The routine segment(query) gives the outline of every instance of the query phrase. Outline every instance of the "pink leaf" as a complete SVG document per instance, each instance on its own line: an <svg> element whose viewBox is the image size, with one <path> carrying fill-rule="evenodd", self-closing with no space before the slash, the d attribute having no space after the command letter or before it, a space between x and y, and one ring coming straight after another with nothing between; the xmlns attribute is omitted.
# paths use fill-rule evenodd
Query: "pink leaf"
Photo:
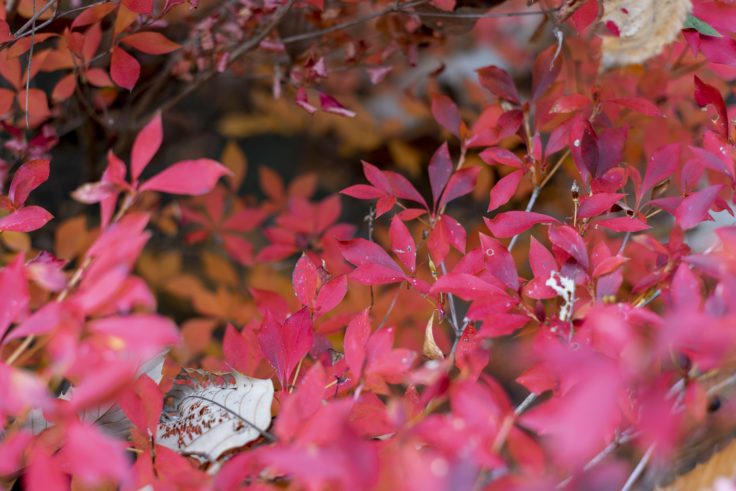
<svg viewBox="0 0 736 491"><path fill-rule="evenodd" d="M153 13L153 0L122 0L122 4L132 11L140 14L149 15Z"/></svg>
<svg viewBox="0 0 736 491"><path fill-rule="evenodd" d="M445 141L435 152L431 159L428 169L434 204L436 206L445 187L453 171L453 163L449 153L448 145Z"/></svg>
<svg viewBox="0 0 736 491"><path fill-rule="evenodd" d="M399 259L402 264L413 274L416 267L416 246L411 234L405 224L395 215L391 221L389 232L392 250Z"/></svg>
<svg viewBox="0 0 736 491"><path fill-rule="evenodd" d="M205 194L213 188L220 177L231 172L225 166L211 159L198 159L177 162L145 182L140 188L140 191L151 190L175 194L196 195Z"/></svg>
<svg viewBox="0 0 736 491"><path fill-rule="evenodd" d="M442 207L451 201L459 197L463 196L472 192L475 187L476 181L481 168L477 166L463 168L457 171L451 176L443 193L438 206Z"/></svg>
<svg viewBox="0 0 736 491"><path fill-rule="evenodd" d="M321 108L323 111L351 118L355 117L355 112L351 111L346 108L340 103L335 99L329 95L322 92L318 92Z"/></svg>
<svg viewBox="0 0 736 491"><path fill-rule="evenodd" d="M118 402L122 410L135 426L145 434L150 434L155 435L160 418L163 405L163 398L160 390L155 381L151 379L148 375L142 374L135 383L133 387L124 393Z"/></svg>
<svg viewBox="0 0 736 491"><path fill-rule="evenodd" d="M135 58L117 46L114 46L110 63L110 74L113 81L120 87L132 90L138 80L140 73L140 65Z"/></svg>
<svg viewBox="0 0 736 491"><path fill-rule="evenodd" d="M728 118L726 106L724 99L719 90L712 86L703 82L697 75L694 75L695 93L695 99L697 104L701 107L705 107L709 105L713 106L716 112L716 117L713 122L719 135L726 141L728 138Z"/></svg>
<svg viewBox="0 0 736 491"><path fill-rule="evenodd" d="M618 232L639 232L650 228L651 227L634 217L613 217L599 220L594 223L597 226L603 227Z"/></svg>
<svg viewBox="0 0 736 491"><path fill-rule="evenodd" d="M587 106L592 104L592 101L587 97L580 94L570 94L572 95L563 96L557 99L550 111L552 113L561 113L565 114L577 111Z"/></svg>
<svg viewBox="0 0 736 491"><path fill-rule="evenodd" d="M557 219L540 213L520 211L511 211L497 214L492 220L484 219L489 229L495 237L506 238L519 234L527 230L536 224L543 223L560 223Z"/></svg>
<svg viewBox="0 0 736 491"><path fill-rule="evenodd" d="M368 309L365 309L351 320L345 332L344 341L345 359L347 364L355 379L360 380L366 355L365 347L369 338L371 330L368 315Z"/></svg>
<svg viewBox="0 0 736 491"><path fill-rule="evenodd" d="M307 255L303 253L296 265L293 271L292 280L295 294L302 304L306 306L312 307L320 282L317 269Z"/></svg>
<svg viewBox="0 0 736 491"><path fill-rule="evenodd" d="M357 266L361 266L373 264L381 265L393 270L403 275L403 271L400 267L388 254L384 249L374 242L369 241L365 239L359 238L346 241L340 241L339 246L343 256L347 261Z"/></svg>
<svg viewBox="0 0 736 491"><path fill-rule="evenodd" d="M589 218L606 212L617 202L627 194L624 193L598 193L581 200L577 215L580 218Z"/></svg>
<svg viewBox="0 0 736 491"><path fill-rule="evenodd" d="M485 281L475 276L465 273L449 273L440 277L434 284L431 289L431 293L437 293L441 292L448 293L453 293L462 299L467 301L493 294L504 293L500 288Z"/></svg>
<svg viewBox="0 0 736 491"><path fill-rule="evenodd" d="M128 35L122 38L120 42L128 45L142 52L155 55L166 54L174 51L180 48L181 46L165 37L162 33L150 32L140 32Z"/></svg>
<svg viewBox="0 0 736 491"><path fill-rule="evenodd" d="M422 196L406 178L400 174L392 171L385 171L384 174L389 181L394 194L399 198L406 199L419 203L426 209L428 207L426 202Z"/></svg>
<svg viewBox="0 0 736 491"><path fill-rule="evenodd" d="M66 429L67 442L62 452L63 456L69 465L71 472L87 484L97 484L107 479L117 482L122 481L129 471L128 459L125 454L125 444L106 435L94 425L83 423L73 423Z"/></svg>
<svg viewBox="0 0 736 491"><path fill-rule="evenodd" d="M713 63L726 64L724 65L736 66L736 40L729 37L719 37L700 34L700 49L708 60Z"/></svg>
<svg viewBox="0 0 736 491"><path fill-rule="evenodd" d="M54 217L49 212L38 206L26 206L0 219L0 230L20 232L28 232L36 230L42 227Z"/></svg>
<svg viewBox="0 0 736 491"><path fill-rule="evenodd" d="M552 243L573 258L587 271L589 265L588 256L586 246L581 236L573 227L566 225L562 225L549 228L548 237Z"/></svg>
<svg viewBox="0 0 736 491"><path fill-rule="evenodd" d="M660 117L663 115L655 104L644 98L614 98L607 101L634 110L647 116Z"/></svg>
<svg viewBox="0 0 736 491"><path fill-rule="evenodd" d="M513 80L506 71L496 66L491 65L477 70L481 85L488 89L497 96L517 104L519 103L519 96Z"/></svg>
<svg viewBox="0 0 736 491"><path fill-rule="evenodd" d="M309 351L312 346L313 340L312 322L308 310L304 308L287 318L282 325L268 315L264 320L264 325L258 335L258 340L264 354L276 371L283 390L287 388L291 375L297 364Z"/></svg>
<svg viewBox="0 0 736 491"><path fill-rule="evenodd" d="M591 124L586 120L575 122L570 131L569 147L575 163L584 181L588 181L591 177L599 177L603 172L599 173L599 159L598 138Z"/></svg>
<svg viewBox="0 0 736 491"><path fill-rule="evenodd" d="M329 311L336 307L344 298L347 292L347 276L343 275L340 275L323 284L318 293L314 305L315 311L321 314Z"/></svg>
<svg viewBox="0 0 736 491"><path fill-rule="evenodd" d="M692 194L683 200L679 205L675 213L676 222L684 229L688 229L694 227L709 217L708 212L718 196L724 185L714 185Z"/></svg>
<svg viewBox="0 0 736 491"><path fill-rule="evenodd" d="M505 176L496 183L491 190L488 211L491 211L507 203L515 193L518 187L520 180L524 173L522 170L517 170Z"/></svg>
<svg viewBox="0 0 736 491"><path fill-rule="evenodd" d="M389 284L408 279L405 273L400 270L380 264L372 264L368 263L360 266L354 270L349 275L350 278L363 284L370 285Z"/></svg>
<svg viewBox="0 0 736 491"><path fill-rule="evenodd" d="M432 96L431 108L432 114L438 123L457 137L460 138L460 130L461 118L457 107L453 101L448 97L442 94L436 94Z"/></svg>
<svg viewBox="0 0 736 491"><path fill-rule="evenodd" d="M630 259L622 256L617 255L615 256L611 256L601 261L594 269L592 277L596 278L603 275L609 274L615 270Z"/></svg>
<svg viewBox="0 0 736 491"><path fill-rule="evenodd" d="M640 198L649 189L659 182L665 179L676 172L678 167L680 155L680 143L673 143L660 148L653 153L649 160L640 193Z"/></svg>
<svg viewBox="0 0 736 491"><path fill-rule="evenodd" d="M131 155L131 181L135 183L144 169L150 162L159 149L161 145L163 137L162 128L161 113L157 112L154 116L138 134L133 144Z"/></svg>
<svg viewBox="0 0 736 491"><path fill-rule="evenodd" d="M314 114L318 109L309 102L307 93L305 87L300 87L297 92L295 99L295 103L309 114Z"/></svg>
<svg viewBox="0 0 736 491"><path fill-rule="evenodd" d="M25 270L23 263L23 253L17 255L14 260L0 271L0 339L2 339L11 323L18 320L18 317L27 311L29 300L29 293Z"/></svg>
<svg viewBox="0 0 736 491"><path fill-rule="evenodd" d="M174 323L168 318L154 314L135 314L131 315L117 315L94 320L88 324L90 331L114 339L118 350L124 349L129 352L129 358L140 359L139 361L147 361L163 350L179 342L180 338L179 331Z"/></svg>
<svg viewBox="0 0 736 491"><path fill-rule="evenodd" d="M519 287L519 280L515 263L511 255L506 248L498 241L483 234L479 234L481 246L484 256L486 270L490 272L501 282L513 291L517 291Z"/></svg>
<svg viewBox="0 0 736 491"><path fill-rule="evenodd" d="M49 175L49 160L43 159L29 161L18 168L14 175L9 189L8 196L16 207L22 207L31 191L37 188L39 185L47 180Z"/></svg>
<svg viewBox="0 0 736 491"><path fill-rule="evenodd" d="M379 198L385 196L384 192L378 189L373 186L362 184L350 186L347 188L343 189L340 193L359 199L374 199Z"/></svg>
<svg viewBox="0 0 736 491"><path fill-rule="evenodd" d="M559 75L562 65L562 57L555 54L555 46L552 46L538 55L533 68L532 77L532 91L531 100L535 101L546 92Z"/></svg>
<svg viewBox="0 0 736 491"><path fill-rule="evenodd" d="M506 165L521 169L523 165L522 161L513 152L501 147L491 147L482 151L479 156L483 161L490 165L499 164Z"/></svg>

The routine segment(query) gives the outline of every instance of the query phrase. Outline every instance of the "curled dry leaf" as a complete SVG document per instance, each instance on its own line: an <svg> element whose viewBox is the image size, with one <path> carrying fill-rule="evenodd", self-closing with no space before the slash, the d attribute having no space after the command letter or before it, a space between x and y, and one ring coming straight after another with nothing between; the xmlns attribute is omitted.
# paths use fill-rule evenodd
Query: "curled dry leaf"
<svg viewBox="0 0 736 491"><path fill-rule="evenodd" d="M255 379L236 372L228 373L218 373L201 370L183 370L177 377L174 387L166 396L164 410L157 434L157 443L180 453L195 456L204 460L214 461L230 449L241 447L262 435L271 423L271 405L274 393L273 382L269 379Z"/></svg>
<svg viewBox="0 0 736 491"><path fill-rule="evenodd" d="M426 325L425 333L425 337L423 345L423 355L430 360L440 360L444 359L444 355L442 351L436 343L433 334L433 328L434 312Z"/></svg>
<svg viewBox="0 0 736 491"><path fill-rule="evenodd" d="M658 55L666 45L672 42L683 27L686 19L692 8L691 0L604 0L603 4L604 10L600 23L605 26L613 24L618 30L619 36L607 36L603 37L601 69L606 69L623 65L641 63L654 56Z"/></svg>

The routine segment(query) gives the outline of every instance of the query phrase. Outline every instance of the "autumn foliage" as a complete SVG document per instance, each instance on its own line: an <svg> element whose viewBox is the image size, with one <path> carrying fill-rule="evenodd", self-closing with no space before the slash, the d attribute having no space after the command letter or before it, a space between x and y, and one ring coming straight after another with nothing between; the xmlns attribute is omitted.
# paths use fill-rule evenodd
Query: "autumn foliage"
<svg viewBox="0 0 736 491"><path fill-rule="evenodd" d="M646 489L666 484L724 442L736 424L736 253L735 198L736 4L727 0L559 0L474 2L460 0L374 1L130 0L87 2L17 0L0 5L0 114L2 121L0 244L0 484L17 489L491 489ZM326 163L311 174L249 167L242 139L262 132L329 141L331 159L351 162L340 180ZM224 112L207 131L229 138L225 145L196 154L177 133L196 124L184 108L220 79L243 85L249 110ZM494 52L468 74L453 65L464 53L479 49ZM719 485L734 489L734 476L723 474ZM716 215L726 226L707 228Z"/></svg>

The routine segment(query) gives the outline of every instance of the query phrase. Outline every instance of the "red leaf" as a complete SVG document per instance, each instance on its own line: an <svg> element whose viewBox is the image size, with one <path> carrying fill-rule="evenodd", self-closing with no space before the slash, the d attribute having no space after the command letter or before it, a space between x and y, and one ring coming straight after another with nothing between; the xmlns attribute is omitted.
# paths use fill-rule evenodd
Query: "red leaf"
<svg viewBox="0 0 736 491"><path fill-rule="evenodd" d="M179 342L179 331L174 323L168 318L154 314L135 314L131 315L123 315L111 316L91 321L88 325L91 332L114 339L119 351L123 349L129 352L128 358L137 359L141 362L148 361L163 350Z"/></svg>
<svg viewBox="0 0 736 491"><path fill-rule="evenodd" d="M38 124L50 116L50 112L46 94L43 90L32 88L28 90L28 107L26 107L26 93L25 89L18 91L18 100L21 111L27 111L32 125Z"/></svg>
<svg viewBox="0 0 736 491"><path fill-rule="evenodd" d="M437 293L441 292L454 294L464 300L469 301L492 294L504 293L500 288L485 281L475 276L465 273L451 273L442 276L435 282L430 291L432 293Z"/></svg>
<svg viewBox="0 0 736 491"><path fill-rule="evenodd" d="M359 199L374 199L384 197L385 193L373 186L362 184L350 186L347 188L343 189L340 193Z"/></svg>
<svg viewBox="0 0 736 491"><path fill-rule="evenodd" d="M38 206L26 206L0 219L0 230L20 232L28 232L36 230L42 227L54 217L49 212Z"/></svg>
<svg viewBox="0 0 736 491"><path fill-rule="evenodd" d="M719 157L708 151L697 147L690 146L691 151L695 154L699 163L711 170L729 177L733 179L734 175L733 169Z"/></svg>
<svg viewBox="0 0 736 491"><path fill-rule="evenodd" d="M258 340L264 354L276 371L283 390L287 388L292 373L301 359L308 353L312 346L313 340L312 322L309 315L308 309L304 308L287 318L282 325L277 322L268 314L264 320L264 324L258 335Z"/></svg>
<svg viewBox="0 0 736 491"><path fill-rule="evenodd" d="M562 65L561 56L555 56L555 51L556 47L552 46L538 55L534 65L532 76L532 93L531 100L535 101L546 92L559 75Z"/></svg>
<svg viewBox="0 0 736 491"><path fill-rule="evenodd" d="M484 219L487 226L494 236L502 238L511 237L527 230L536 224L543 223L560 223L557 219L540 213L520 211L511 211L497 214L492 220Z"/></svg>
<svg viewBox="0 0 736 491"><path fill-rule="evenodd" d="M603 227L618 232L638 232L651 228L647 224L634 217L613 217L599 220L594 223L597 226Z"/></svg>
<svg viewBox="0 0 736 491"><path fill-rule="evenodd" d="M441 208L451 201L457 198L470 193L474 190L478 175L481 169L477 166L463 168L457 171L451 176L443 193L438 206Z"/></svg>
<svg viewBox="0 0 736 491"><path fill-rule="evenodd" d="M732 66L736 66L736 40L728 37L719 37L700 34L700 48L704 55L710 62L723 64Z"/></svg>
<svg viewBox="0 0 736 491"><path fill-rule="evenodd" d="M587 120L584 120L575 122L570 131L569 147L575 163L584 181L588 181L591 177L599 177L599 158L598 139L592 126Z"/></svg>
<svg viewBox="0 0 736 491"><path fill-rule="evenodd" d="M153 13L153 0L122 0L122 4L132 11L140 14L149 15Z"/></svg>
<svg viewBox="0 0 736 491"><path fill-rule="evenodd" d="M481 85L488 89L497 96L510 101L519 105L519 96L513 80L506 71L496 66L491 65L477 70Z"/></svg>
<svg viewBox="0 0 736 491"><path fill-rule="evenodd" d="M71 487L68 479L61 469L58 457L50 455L43 444L35 444L29 454L29 464L23 476L23 484L25 489L32 490L68 489Z"/></svg>
<svg viewBox="0 0 736 491"><path fill-rule="evenodd" d="M27 312L29 300L28 284L23 263L24 258L22 253L17 255L14 260L0 271L0 339L2 339L11 323L18 320L19 316Z"/></svg>
<svg viewBox="0 0 736 491"><path fill-rule="evenodd" d="M293 271L292 280L294 291L297 297L303 305L312 307L320 282L317 269L307 255L303 253L296 265Z"/></svg>
<svg viewBox="0 0 736 491"><path fill-rule="evenodd" d="M457 367L472 380L477 379L489 361L490 353L481 344L481 338L476 330L471 326L467 326L460 338L457 345L455 361Z"/></svg>
<svg viewBox="0 0 736 491"><path fill-rule="evenodd" d="M726 105L723 97L719 90L712 86L703 82L697 75L694 75L695 91L695 99L697 104L701 107L705 107L709 105L713 106L716 112L716 117L713 121L717 131L723 140L728 140L728 124L729 124Z"/></svg>
<svg viewBox="0 0 736 491"><path fill-rule="evenodd" d="M529 260L532 271L534 275L534 279L526 286L526 295L532 298L540 299L547 298L551 298L556 296L556 292L544 283L550 278L552 271L558 271L558 265L553 255L538 241L532 236L530 241Z"/></svg>
<svg viewBox="0 0 736 491"><path fill-rule="evenodd" d="M445 187L453 171L453 163L449 153L448 145L445 141L435 152L431 159L428 169L434 204L436 206Z"/></svg>
<svg viewBox="0 0 736 491"><path fill-rule="evenodd" d="M680 143L673 143L660 148L653 153L648 163L639 198L649 189L659 182L665 179L677 171L680 157Z"/></svg>
<svg viewBox="0 0 736 491"><path fill-rule="evenodd" d="M110 65L110 75L113 81L120 87L132 90L138 80L140 73L140 65L135 58L117 46L115 46L112 53Z"/></svg>
<svg viewBox="0 0 736 491"><path fill-rule="evenodd" d="M344 298L347 292L347 276L343 275L340 275L323 284L318 293L314 305L315 311L321 314L329 311L336 307Z"/></svg>
<svg viewBox="0 0 736 491"><path fill-rule="evenodd" d="M379 190L388 195L393 194L392 186L387 175L375 166L365 161L361 161L364 174L369 182Z"/></svg>
<svg viewBox="0 0 736 491"><path fill-rule="evenodd" d="M549 228L548 237L552 243L573 258L587 271L589 265L588 256L586 246L581 236L573 227L566 225L562 225Z"/></svg>
<svg viewBox="0 0 736 491"><path fill-rule="evenodd" d="M372 285L389 284L408 279L405 273L392 267L389 267L382 264L372 263L359 266L349 274L350 278L366 285Z"/></svg>
<svg viewBox="0 0 736 491"><path fill-rule="evenodd" d="M180 48L181 46L165 37L163 34L156 32L140 32L128 35L122 38L120 42L148 54L158 55L172 52Z"/></svg>
<svg viewBox="0 0 736 491"><path fill-rule="evenodd" d="M501 147L491 147L482 151L479 156L483 161L490 165L499 164L506 165L521 169L523 165L522 161L513 152Z"/></svg>
<svg viewBox="0 0 736 491"><path fill-rule="evenodd" d="M163 137L161 115L158 111L154 116L138 134L133 144L131 155L131 182L135 183L144 169L150 162L159 149L161 145Z"/></svg>
<svg viewBox="0 0 736 491"><path fill-rule="evenodd" d="M118 402L121 408L130 421L140 430L145 434L156 434L156 430L160 419L163 406L163 398L157 383L144 373L136 381L134 387L124 393Z"/></svg>
<svg viewBox="0 0 736 491"><path fill-rule="evenodd" d="M443 11L448 12L452 12L455 8L456 4L456 0L431 0L430 3L434 6Z"/></svg>
<svg viewBox="0 0 736 491"><path fill-rule="evenodd" d="M606 212L617 202L627 194L624 193L598 193L581 200L577 215L580 218L589 218Z"/></svg>
<svg viewBox="0 0 736 491"><path fill-rule="evenodd" d="M630 259L622 256L617 255L615 256L611 256L607 258L602 260L594 269L592 276L594 278L611 273L615 270Z"/></svg>
<svg viewBox="0 0 736 491"><path fill-rule="evenodd" d="M393 270L403 275L403 271L399 265L392 259L384 249L374 242L369 241L365 239L359 238L346 241L339 241L339 248L344 258L349 262L357 266L361 266L375 264L381 265Z"/></svg>
<svg viewBox="0 0 736 491"><path fill-rule="evenodd" d="M320 106L323 111L351 118L355 117L355 112L347 109L342 104L332 97L322 92L318 91L320 102Z"/></svg>
<svg viewBox="0 0 736 491"><path fill-rule="evenodd" d="M413 274L416 268L416 246L411 234L405 224L395 215L392 219L389 231L389 235L391 243L392 250L399 259L402 264Z"/></svg>
<svg viewBox="0 0 736 491"><path fill-rule="evenodd" d="M389 181L394 194L399 198L406 199L419 203L426 209L428 208L426 201L411 183L402 175L391 171L385 171L384 174Z"/></svg>
<svg viewBox="0 0 736 491"><path fill-rule="evenodd" d="M490 192L490 199L488 211L491 211L507 203L515 193L518 187L518 185L524 173L522 170L517 170L507 175L498 181L493 187Z"/></svg>
<svg viewBox="0 0 736 491"><path fill-rule="evenodd" d="M125 444L106 435L94 425L83 423L73 423L66 428L67 443L61 453L69 466L69 470L83 482L89 484L97 484L106 479L116 482L121 482L126 476L129 470L129 464L125 452Z"/></svg>
<svg viewBox="0 0 736 491"><path fill-rule="evenodd" d="M548 390L555 390L557 383L557 381L550 369L545 363L538 363L529 368L516 379L517 382L535 394L539 395Z"/></svg>
<svg viewBox="0 0 736 491"><path fill-rule="evenodd" d="M212 159L198 159L177 162L145 182L140 188L140 191L151 190L175 194L196 195L205 194L213 188L220 177L230 173L226 167Z"/></svg>
<svg viewBox="0 0 736 491"><path fill-rule="evenodd" d="M481 337L497 337L510 335L527 324L531 320L527 315L508 313L499 313L485 318L478 334Z"/></svg>
<svg viewBox="0 0 736 491"><path fill-rule="evenodd" d="M708 211L715 201L723 185L714 185L693 194L682 200L675 213L676 222L684 229L688 229L694 227L709 217Z"/></svg>
<svg viewBox="0 0 736 491"><path fill-rule="evenodd" d="M29 446L33 435L30 431L20 430L6 436L0 446L0 475L11 475L21 469L24 453Z"/></svg>
<svg viewBox="0 0 736 491"><path fill-rule="evenodd" d="M563 96L557 99L555 103L550 110L551 113L562 113L564 114L578 111L584 107L592 104L592 101L587 97L580 94L570 94L572 95Z"/></svg>
<svg viewBox="0 0 736 491"><path fill-rule="evenodd" d="M42 159L29 161L18 168L13 177L9 190L8 196L16 207L22 207L31 191L37 188L39 185L47 180L49 175L49 160Z"/></svg>
<svg viewBox="0 0 736 491"><path fill-rule="evenodd" d="M644 98L634 97L636 98L618 98L608 99L607 101L636 111L647 116L658 117L664 116L655 104Z"/></svg>
<svg viewBox="0 0 736 491"><path fill-rule="evenodd" d="M355 316L349 324L346 330L344 338L344 349L346 362L355 379L360 380L366 355L365 347L369 338L371 330L368 315L369 309L364 309L361 313Z"/></svg>
<svg viewBox="0 0 736 491"><path fill-rule="evenodd" d="M481 246L484 256L486 270L490 271L496 278L513 291L517 291L519 287L519 280L515 263L512 256L502 244L484 234L479 234Z"/></svg>
<svg viewBox="0 0 736 491"><path fill-rule="evenodd" d="M72 23L72 28L83 27L95 23L103 18L111 12L116 9L117 6L113 4L102 4L100 5L92 6L85 9L77 16L74 19Z"/></svg>
<svg viewBox="0 0 736 491"><path fill-rule="evenodd" d="M461 118L457 107L453 101L448 97L442 94L434 94L432 98L431 107L432 114L438 123L457 137L460 138L460 130Z"/></svg>

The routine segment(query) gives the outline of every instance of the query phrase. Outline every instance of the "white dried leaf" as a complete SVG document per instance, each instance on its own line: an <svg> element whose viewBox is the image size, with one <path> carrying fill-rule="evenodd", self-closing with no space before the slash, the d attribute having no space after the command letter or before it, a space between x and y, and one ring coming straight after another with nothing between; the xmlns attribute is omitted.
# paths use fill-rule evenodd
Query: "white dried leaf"
<svg viewBox="0 0 736 491"><path fill-rule="evenodd" d="M622 65L642 63L648 59L659 54L663 48L674 40L684 25L686 19L692 8L691 0L603 0L604 11L601 22L604 26L610 22L618 28L620 36L604 36L602 46L602 70Z"/></svg>
<svg viewBox="0 0 736 491"><path fill-rule="evenodd" d="M236 372L221 374L199 370L184 370L177 378L174 388L167 394L163 417L157 431L157 443L180 453L212 462L229 450L240 447L256 439L265 432L271 422L271 405L274 393L273 382L269 379L255 379Z"/></svg>

